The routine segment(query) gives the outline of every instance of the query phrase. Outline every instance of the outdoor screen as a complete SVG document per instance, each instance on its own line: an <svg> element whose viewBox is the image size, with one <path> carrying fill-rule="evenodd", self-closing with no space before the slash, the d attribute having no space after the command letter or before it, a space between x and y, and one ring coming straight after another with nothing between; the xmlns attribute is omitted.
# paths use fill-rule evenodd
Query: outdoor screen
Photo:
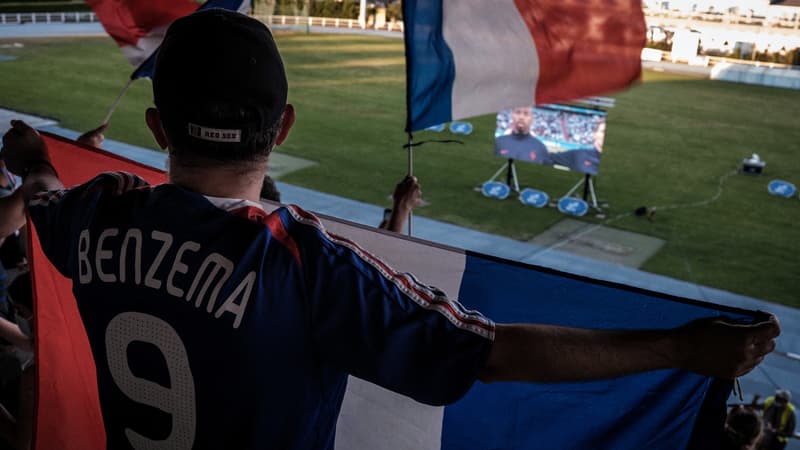
<svg viewBox="0 0 800 450"><path fill-rule="evenodd" d="M606 119L606 111L563 105L543 105L536 107L530 106L514 108L498 112L495 136L495 153L498 157L559 167L592 175L597 175L605 135Z"/></svg>

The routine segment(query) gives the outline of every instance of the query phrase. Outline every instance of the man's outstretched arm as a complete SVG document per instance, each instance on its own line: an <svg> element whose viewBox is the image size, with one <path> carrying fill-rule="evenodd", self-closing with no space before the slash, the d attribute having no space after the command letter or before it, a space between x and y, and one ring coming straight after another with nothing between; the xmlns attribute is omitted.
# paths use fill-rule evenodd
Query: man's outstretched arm
<svg viewBox="0 0 800 450"><path fill-rule="evenodd" d="M775 346L775 338L780 334L780 327L774 315L755 325L734 324L720 319L702 319L672 330L627 331L593 330L544 325L526 324L497 325L495 341L486 366L481 376L481 381L530 381L541 382L574 381L615 377L634 373L667 368L678 368L705 375L731 379L745 374L754 368Z"/></svg>

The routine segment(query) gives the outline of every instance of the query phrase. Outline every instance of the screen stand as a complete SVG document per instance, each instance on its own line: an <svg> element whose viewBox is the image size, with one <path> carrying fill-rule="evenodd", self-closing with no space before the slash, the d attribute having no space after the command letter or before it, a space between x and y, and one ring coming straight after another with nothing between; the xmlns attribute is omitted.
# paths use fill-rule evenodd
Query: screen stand
<svg viewBox="0 0 800 450"><path fill-rule="evenodd" d="M596 194L592 177L588 174L585 174L584 178L578 181L563 197L569 197L583 185L583 200L588 202L595 210L600 211L601 209L598 205Z"/></svg>
<svg viewBox="0 0 800 450"><path fill-rule="evenodd" d="M504 170L507 170L506 179L506 184L510 187L516 192L519 193L519 186L517 174L513 159L508 159L508 161L501 166L497 171L487 182L495 181L500 175Z"/></svg>

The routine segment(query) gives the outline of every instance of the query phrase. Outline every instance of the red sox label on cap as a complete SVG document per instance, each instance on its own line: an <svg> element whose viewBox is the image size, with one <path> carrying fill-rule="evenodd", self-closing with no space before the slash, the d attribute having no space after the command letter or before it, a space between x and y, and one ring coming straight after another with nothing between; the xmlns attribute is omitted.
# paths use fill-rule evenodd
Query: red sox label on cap
<svg viewBox="0 0 800 450"><path fill-rule="evenodd" d="M228 143L236 143L241 142L241 130L235 129L221 129L204 127L190 123L188 125L188 131L190 135L199 139L210 141Z"/></svg>

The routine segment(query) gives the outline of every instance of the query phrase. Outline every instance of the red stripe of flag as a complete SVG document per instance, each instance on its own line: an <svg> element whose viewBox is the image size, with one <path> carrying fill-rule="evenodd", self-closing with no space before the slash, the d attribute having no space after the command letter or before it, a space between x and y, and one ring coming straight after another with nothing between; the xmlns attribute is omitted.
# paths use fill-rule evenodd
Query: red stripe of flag
<svg viewBox="0 0 800 450"><path fill-rule="evenodd" d="M171 0L167 1L145 0L87 0L87 2L97 16L108 34L121 46L129 45L136 46L140 38L147 35L155 28L169 25L176 19L192 13L198 8L198 3L192 0Z"/></svg>
<svg viewBox="0 0 800 450"><path fill-rule="evenodd" d="M72 283L55 269L44 256L34 227L29 223L29 251L34 297L36 361L36 392L34 450L105 450L106 441L97 388L95 366L88 340L72 292ZM112 154L80 145L56 136L41 133L50 151L52 161L61 176L62 182L69 187L88 181L103 171L122 171L135 173L154 185L167 181L164 173L124 159Z"/></svg>
<svg viewBox="0 0 800 450"><path fill-rule="evenodd" d="M515 4L534 39L539 59L540 72L537 83L536 104L571 100L624 88L641 78L641 51L646 42L646 28L641 0L515 0Z"/></svg>

